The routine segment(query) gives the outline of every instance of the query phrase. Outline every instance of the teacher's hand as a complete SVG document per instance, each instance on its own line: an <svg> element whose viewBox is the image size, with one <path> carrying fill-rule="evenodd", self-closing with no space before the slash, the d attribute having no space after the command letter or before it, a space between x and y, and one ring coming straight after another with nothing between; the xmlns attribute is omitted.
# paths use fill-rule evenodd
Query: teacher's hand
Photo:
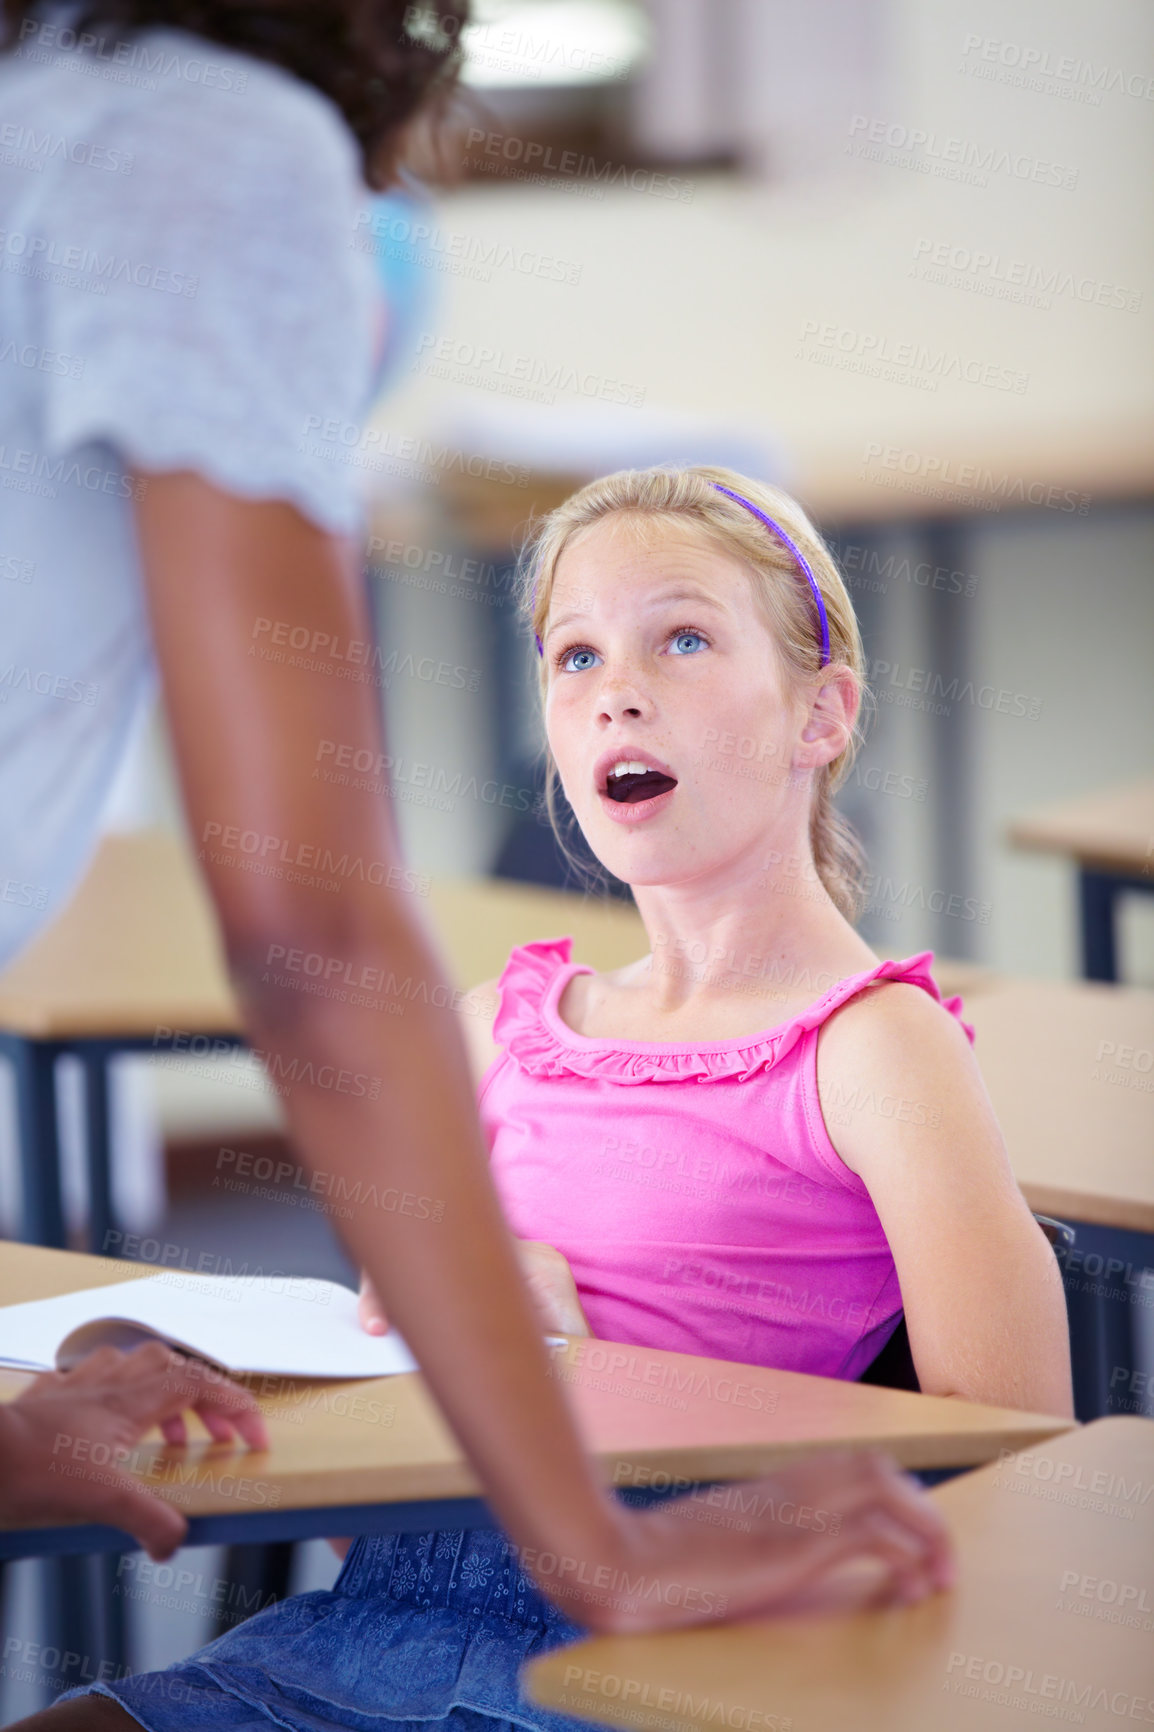
<svg viewBox="0 0 1154 1732"><path fill-rule="evenodd" d="M769 1478L705 1490L645 1511L618 1509L622 1550L619 1562L521 1549L521 1563L575 1622L601 1632L617 1633L684 1626L725 1618L843 1611L914 1602L953 1583L950 1538L941 1514L922 1489L883 1454L830 1451L789 1466Z"/></svg>
<svg viewBox="0 0 1154 1732"><path fill-rule="evenodd" d="M98 1349L65 1373L45 1373L0 1411L0 1521L18 1517L28 1523L54 1523L82 1519L127 1530L156 1560L169 1557L183 1541L188 1525L180 1512L146 1489L128 1470L135 1446L157 1424L168 1443L186 1443L185 1410L196 1412L215 1443L241 1441L251 1448L268 1449L264 1423L252 1394L208 1368L183 1357L157 1341L125 1353L110 1347Z"/></svg>
<svg viewBox="0 0 1154 1732"><path fill-rule="evenodd" d="M524 1279L528 1286L543 1332L573 1337L589 1336L591 1332L581 1306L575 1280L567 1260L560 1251L545 1242L516 1240L515 1245ZM388 1322L381 1301L367 1275L362 1275L358 1308L361 1323L368 1333L380 1335L388 1330Z"/></svg>

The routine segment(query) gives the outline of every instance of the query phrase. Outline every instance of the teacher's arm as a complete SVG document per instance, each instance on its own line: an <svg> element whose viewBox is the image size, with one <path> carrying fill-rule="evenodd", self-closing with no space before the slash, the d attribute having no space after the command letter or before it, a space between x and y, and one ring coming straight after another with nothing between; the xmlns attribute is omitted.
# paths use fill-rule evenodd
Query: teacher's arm
<svg viewBox="0 0 1154 1732"><path fill-rule="evenodd" d="M696 1622L712 1614L784 1607L847 1559L873 1558L885 1590L915 1596L948 1574L947 1541L935 1509L885 1460L871 1456L807 1462L811 1495L839 1513L835 1534L776 1533L769 1516L740 1531L702 1529L661 1511L627 1512L602 1490L548 1367L547 1356L490 1179L466 1059L443 966L429 937L421 899L403 866L388 799L323 775L339 747L383 753L379 692L360 664L372 636L354 547L315 526L286 502L241 500L193 473L142 474L136 521L153 630L188 822L215 906L248 1037L279 1080L295 1146L330 1194L347 1199L340 1231L412 1348L503 1524L544 1586L586 1624L606 1629ZM636 1603L616 1585L643 1577L655 1590ZM326 979L341 997L301 990Z"/></svg>

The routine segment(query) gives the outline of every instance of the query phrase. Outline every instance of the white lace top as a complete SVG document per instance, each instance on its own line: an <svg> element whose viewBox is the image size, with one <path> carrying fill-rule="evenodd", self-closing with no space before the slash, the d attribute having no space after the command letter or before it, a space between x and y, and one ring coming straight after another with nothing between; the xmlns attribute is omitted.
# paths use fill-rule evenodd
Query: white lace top
<svg viewBox="0 0 1154 1732"><path fill-rule="evenodd" d="M134 536L129 463L149 469L192 468L242 498L283 498L332 532L356 532L360 521L359 470L346 459L367 405L377 304L371 264L351 240L366 194L354 141L336 108L322 94L277 68L176 31L148 31L130 42L81 47L59 25L35 25L0 62L0 967L68 894L88 860L104 802L150 673L151 659Z"/></svg>

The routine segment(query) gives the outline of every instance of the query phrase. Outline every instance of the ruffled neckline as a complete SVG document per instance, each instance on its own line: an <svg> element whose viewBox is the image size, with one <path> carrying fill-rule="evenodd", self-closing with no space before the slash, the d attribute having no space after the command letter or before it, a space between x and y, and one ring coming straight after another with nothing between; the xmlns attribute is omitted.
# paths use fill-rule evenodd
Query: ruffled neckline
<svg viewBox="0 0 1154 1732"><path fill-rule="evenodd" d="M961 1018L961 998L943 999L932 974L933 951L925 951L905 959L881 961L876 967L838 982L804 1011L767 1030L708 1043L648 1042L585 1036L570 1028L560 1017L559 1002L570 980L577 974L596 972L588 966L571 962L572 937L532 942L514 949L499 982L501 1004L493 1025L493 1037L527 1073L545 1076L567 1075L627 1084L670 1081L727 1079L744 1080L779 1063L809 1031L821 1025L843 1003L874 982L891 980L920 986L960 1021L972 1043L974 1031Z"/></svg>

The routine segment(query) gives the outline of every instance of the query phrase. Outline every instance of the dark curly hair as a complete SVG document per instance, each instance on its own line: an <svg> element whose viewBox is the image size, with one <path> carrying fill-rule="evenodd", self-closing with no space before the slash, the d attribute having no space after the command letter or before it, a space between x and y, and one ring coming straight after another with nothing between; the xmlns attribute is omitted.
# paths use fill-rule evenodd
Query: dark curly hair
<svg viewBox="0 0 1154 1732"><path fill-rule="evenodd" d="M116 42L145 27L175 27L279 66L319 89L337 105L361 147L366 181L377 189L391 183L407 129L418 114L433 122L443 114L461 65L460 33L468 18L469 0L299 0L83 0L67 17L68 28ZM0 51L14 49L28 20L39 22L53 15L47 0L0 0Z"/></svg>

